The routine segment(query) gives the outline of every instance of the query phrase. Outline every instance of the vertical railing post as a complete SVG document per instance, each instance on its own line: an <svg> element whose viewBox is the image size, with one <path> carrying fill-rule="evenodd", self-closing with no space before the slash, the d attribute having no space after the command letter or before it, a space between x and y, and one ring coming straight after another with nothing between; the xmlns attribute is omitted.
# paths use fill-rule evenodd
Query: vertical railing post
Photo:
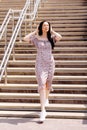
<svg viewBox="0 0 87 130"><path fill-rule="evenodd" d="M21 27L19 33L19 38L20 40L18 41L22 42L22 38Z"/></svg>
<svg viewBox="0 0 87 130"><path fill-rule="evenodd" d="M22 33L21 30L22 32L21 28L23 27L20 27L19 34L19 41L21 44L22 40ZM20 13L19 12L19 14L20 14Z"/></svg>
<svg viewBox="0 0 87 130"><path fill-rule="evenodd" d="M25 36L27 32L27 27L26 16L25 17Z"/></svg>
<svg viewBox="0 0 87 130"><path fill-rule="evenodd" d="M5 84L7 84L7 67L6 65L5 72Z"/></svg>
<svg viewBox="0 0 87 130"><path fill-rule="evenodd" d="M5 44L4 53L6 51L7 47L7 28L6 26L5 35ZM7 67L6 65L5 72L5 84L7 84Z"/></svg>
<svg viewBox="0 0 87 130"><path fill-rule="evenodd" d="M34 20L34 26L36 21L36 16ZM38 16L38 12L36 12L37 14L37 18ZM35 7L35 2L34 4L34 9Z"/></svg>
<svg viewBox="0 0 87 130"><path fill-rule="evenodd" d="M15 20L14 15L14 11L12 9L12 33L13 33L15 25ZM13 52L12 50L13 54L13 62L15 59L15 45L13 48Z"/></svg>
<svg viewBox="0 0 87 130"><path fill-rule="evenodd" d="M7 47L7 28L6 26L5 35L5 44L4 53Z"/></svg>

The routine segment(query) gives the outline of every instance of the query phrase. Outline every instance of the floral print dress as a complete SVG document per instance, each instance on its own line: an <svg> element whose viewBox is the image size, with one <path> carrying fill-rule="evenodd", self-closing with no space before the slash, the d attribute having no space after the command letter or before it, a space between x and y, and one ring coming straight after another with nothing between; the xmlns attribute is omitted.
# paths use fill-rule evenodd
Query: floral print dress
<svg viewBox="0 0 87 130"><path fill-rule="evenodd" d="M36 58L35 69L36 77L38 84L38 92L45 87L46 87L46 83L47 85L47 89L52 90L52 82L54 74L55 69L55 65L54 58L52 54L52 49L51 44L47 39L43 40L45 39L38 39L35 35L31 37L30 40L35 46L37 50L37 54Z"/></svg>

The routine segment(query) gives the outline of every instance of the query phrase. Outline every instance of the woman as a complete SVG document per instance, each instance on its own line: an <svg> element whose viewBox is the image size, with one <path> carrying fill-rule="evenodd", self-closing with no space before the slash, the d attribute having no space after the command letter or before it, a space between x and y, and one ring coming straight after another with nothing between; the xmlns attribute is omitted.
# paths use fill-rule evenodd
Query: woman
<svg viewBox="0 0 87 130"><path fill-rule="evenodd" d="M42 122L44 121L47 114L46 113L45 107L49 105L49 101L48 98L50 90L52 90L51 84L52 84L53 77L54 73L55 65L54 59L52 53L52 49L54 48L55 44L55 42L59 41L60 39L61 41L62 36L58 33L57 33L54 31L53 31L51 26L49 22L45 21L42 21L39 25L37 30L29 34L24 37L24 41L31 42L34 44L37 49L37 54L35 68L36 76L38 84L38 91L40 94L41 111L40 116L40 121Z"/></svg>

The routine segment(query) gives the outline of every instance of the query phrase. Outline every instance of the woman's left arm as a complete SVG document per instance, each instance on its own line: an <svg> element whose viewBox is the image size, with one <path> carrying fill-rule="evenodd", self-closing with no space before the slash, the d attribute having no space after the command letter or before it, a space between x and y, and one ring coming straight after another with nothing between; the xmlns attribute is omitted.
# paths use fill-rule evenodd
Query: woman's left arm
<svg viewBox="0 0 87 130"><path fill-rule="evenodd" d="M56 42L61 40L62 38L62 36L58 33L53 30L51 30L52 35L55 36L55 40Z"/></svg>

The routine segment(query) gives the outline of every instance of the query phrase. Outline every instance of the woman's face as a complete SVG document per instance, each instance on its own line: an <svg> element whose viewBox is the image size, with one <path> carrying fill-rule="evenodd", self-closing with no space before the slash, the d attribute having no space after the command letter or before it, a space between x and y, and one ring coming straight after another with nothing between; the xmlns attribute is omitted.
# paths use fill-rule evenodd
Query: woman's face
<svg viewBox="0 0 87 130"><path fill-rule="evenodd" d="M42 26L42 31L44 32L48 32L49 30L49 26L48 22L44 22Z"/></svg>

